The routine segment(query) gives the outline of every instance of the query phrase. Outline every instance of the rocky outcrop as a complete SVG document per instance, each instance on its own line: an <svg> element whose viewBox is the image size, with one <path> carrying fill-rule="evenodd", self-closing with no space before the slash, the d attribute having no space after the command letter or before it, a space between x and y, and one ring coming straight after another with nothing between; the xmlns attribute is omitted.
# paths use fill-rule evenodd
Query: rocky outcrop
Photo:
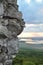
<svg viewBox="0 0 43 65"><path fill-rule="evenodd" d="M13 59L16 55L17 52L18 54L19 43L18 45L18 40L17 36L23 31L25 24L24 20L22 18L22 13L19 11L18 10L17 0L0 0L0 65L4 65L2 64L7 65L12 65L12 57Z"/></svg>

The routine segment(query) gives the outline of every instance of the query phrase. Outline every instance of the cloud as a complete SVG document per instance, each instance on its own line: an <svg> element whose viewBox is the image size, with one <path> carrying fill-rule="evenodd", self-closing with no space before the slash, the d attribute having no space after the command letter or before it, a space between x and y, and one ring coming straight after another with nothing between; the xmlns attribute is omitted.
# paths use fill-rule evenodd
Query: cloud
<svg viewBox="0 0 43 65"><path fill-rule="evenodd" d="M43 37L43 32L39 33L41 32L23 32L17 37Z"/></svg>
<svg viewBox="0 0 43 65"><path fill-rule="evenodd" d="M25 24L25 28L23 32L43 32L43 24Z"/></svg>
<svg viewBox="0 0 43 65"><path fill-rule="evenodd" d="M38 15L35 19L32 19L26 23L33 24L43 24L43 17L41 16L40 15L38 19Z"/></svg>
<svg viewBox="0 0 43 65"><path fill-rule="evenodd" d="M31 0L26 0L24 1L28 4L30 4Z"/></svg>
<svg viewBox="0 0 43 65"><path fill-rule="evenodd" d="M19 36L20 37L43 37L43 24L25 24L25 26L26 26L24 30Z"/></svg>
<svg viewBox="0 0 43 65"><path fill-rule="evenodd" d="M37 13L38 15L43 16L43 8L39 8L38 12Z"/></svg>
<svg viewBox="0 0 43 65"><path fill-rule="evenodd" d="M43 40L39 41L26 41L26 43L31 44L43 44Z"/></svg>
<svg viewBox="0 0 43 65"><path fill-rule="evenodd" d="M36 0L26 0L26 1L25 0L18 0L20 2L18 4L19 5L19 9L23 13L23 17L26 22L28 22L28 23L32 23L32 24L40 24L43 23L42 19L43 20L43 0L41 4L36 3ZM41 0L37 0L38 2L41 2ZM29 3L29 5L27 4L27 1ZM30 3L30 2L32 2ZM29 2L28 1L29 1ZM42 9L42 10L41 9Z"/></svg>
<svg viewBox="0 0 43 65"><path fill-rule="evenodd" d="M41 3L42 3L42 0L36 0L36 2Z"/></svg>
<svg viewBox="0 0 43 65"><path fill-rule="evenodd" d="M30 0L32 1L28 0L18 0L19 9L22 13L23 15L23 19L24 19L26 23L29 23L27 24L26 25L26 26L24 30L19 36L20 37L43 37L43 1L41 0ZM40 3L41 3L41 4L40 5Z"/></svg>

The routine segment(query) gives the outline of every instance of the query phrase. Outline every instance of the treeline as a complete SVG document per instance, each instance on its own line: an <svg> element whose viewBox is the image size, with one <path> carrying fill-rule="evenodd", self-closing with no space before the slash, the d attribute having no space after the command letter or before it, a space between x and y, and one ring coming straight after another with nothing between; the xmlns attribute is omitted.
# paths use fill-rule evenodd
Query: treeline
<svg viewBox="0 0 43 65"><path fill-rule="evenodd" d="M39 50L29 49L21 49L14 60L13 61L13 65L43 65L43 50Z"/></svg>

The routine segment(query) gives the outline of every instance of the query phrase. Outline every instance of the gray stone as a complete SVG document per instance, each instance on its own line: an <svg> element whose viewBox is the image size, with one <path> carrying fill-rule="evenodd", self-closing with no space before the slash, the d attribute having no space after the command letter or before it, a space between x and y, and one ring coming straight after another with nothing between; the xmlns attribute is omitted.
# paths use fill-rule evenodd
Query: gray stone
<svg viewBox="0 0 43 65"><path fill-rule="evenodd" d="M3 6L0 2L0 16L2 16L4 12Z"/></svg>
<svg viewBox="0 0 43 65"><path fill-rule="evenodd" d="M10 3L16 3L17 5L17 0L7 0L9 4Z"/></svg>
<svg viewBox="0 0 43 65"><path fill-rule="evenodd" d="M4 64L5 65L12 65L12 60L6 60Z"/></svg>
<svg viewBox="0 0 43 65"><path fill-rule="evenodd" d="M0 65L3 65L1 62Z"/></svg>
<svg viewBox="0 0 43 65"><path fill-rule="evenodd" d="M0 2L0 65L12 65L12 59L15 58L17 53L18 53L19 49L19 41L17 36L22 32L25 26L24 20L22 18L22 13L19 11L18 10L17 0L3 0L1 4Z"/></svg>

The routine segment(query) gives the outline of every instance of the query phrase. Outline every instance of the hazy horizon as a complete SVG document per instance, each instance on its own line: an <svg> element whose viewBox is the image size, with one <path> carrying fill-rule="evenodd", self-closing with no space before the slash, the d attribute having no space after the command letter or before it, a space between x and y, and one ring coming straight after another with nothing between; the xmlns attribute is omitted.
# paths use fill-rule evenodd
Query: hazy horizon
<svg viewBox="0 0 43 65"><path fill-rule="evenodd" d="M19 37L19 41L22 41L23 43L23 41L28 44L43 44L43 37Z"/></svg>

